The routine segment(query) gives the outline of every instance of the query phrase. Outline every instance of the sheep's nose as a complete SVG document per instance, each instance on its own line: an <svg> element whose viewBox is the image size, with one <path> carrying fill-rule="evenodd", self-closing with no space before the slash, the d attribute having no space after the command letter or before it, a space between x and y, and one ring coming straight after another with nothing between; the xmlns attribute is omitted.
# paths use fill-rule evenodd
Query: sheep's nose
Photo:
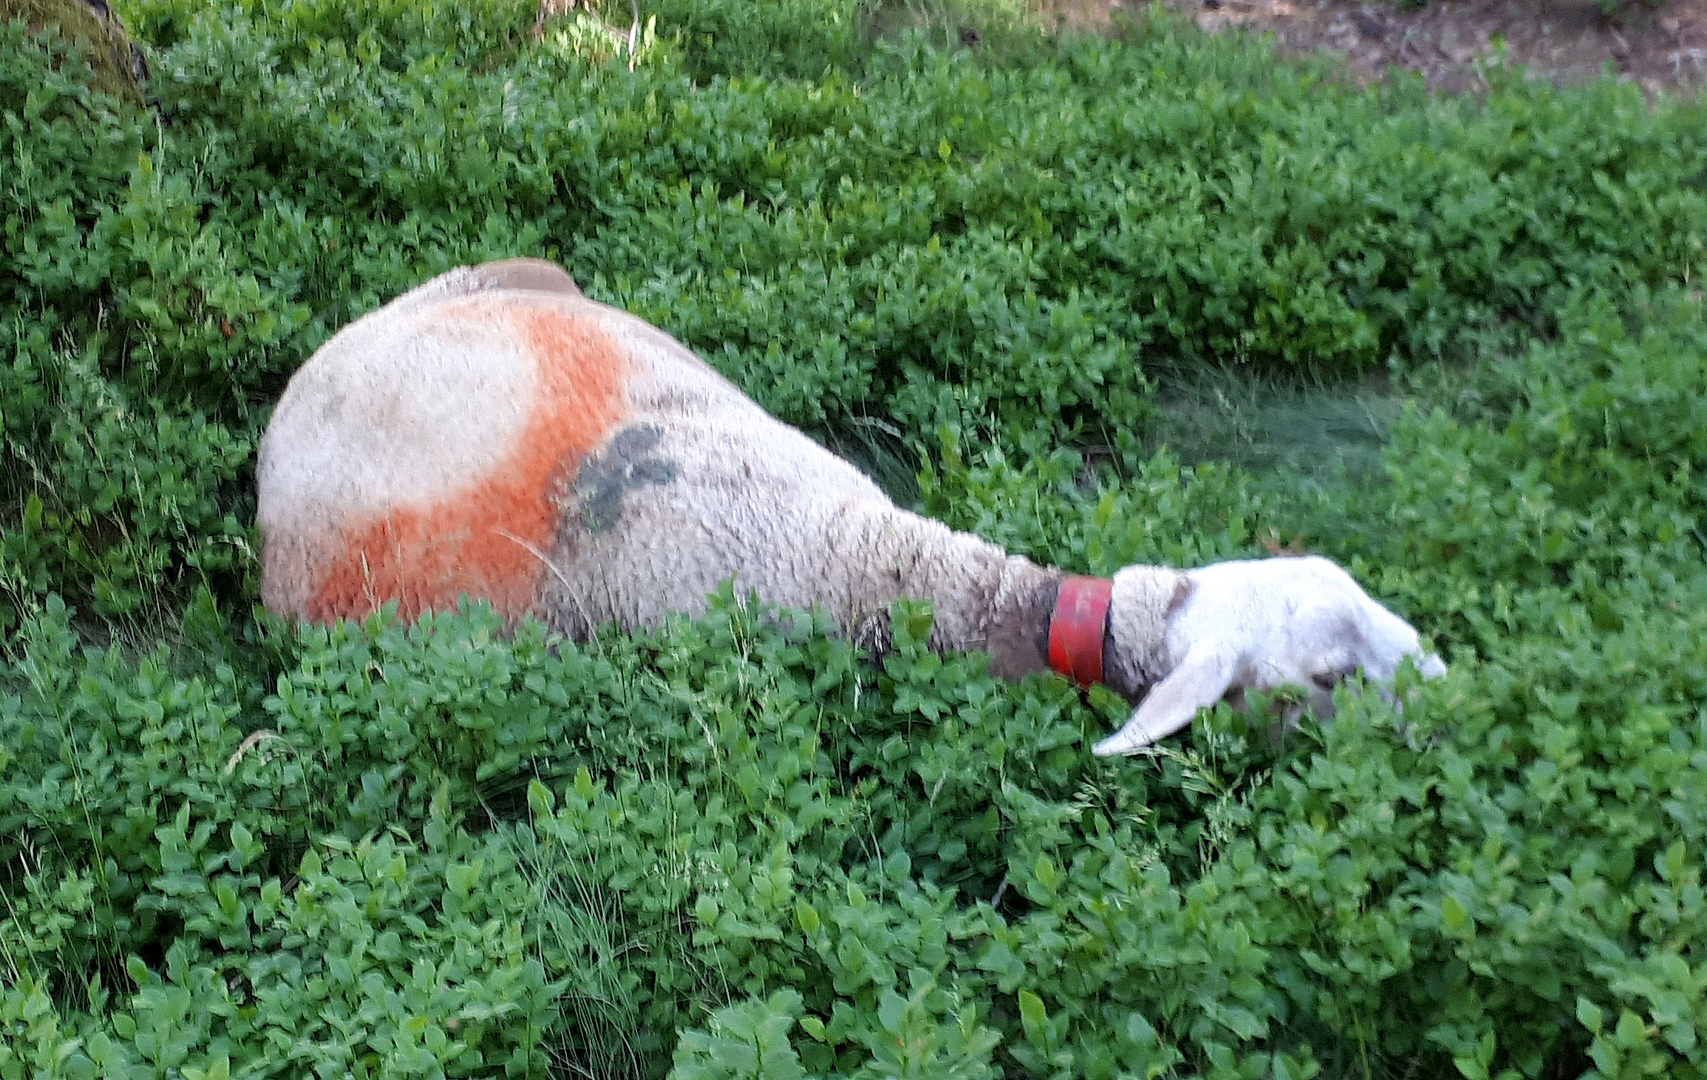
<svg viewBox="0 0 1707 1080"><path fill-rule="evenodd" d="M1448 668L1437 654L1428 654L1416 665L1419 673L1426 678L1435 678L1445 675Z"/></svg>

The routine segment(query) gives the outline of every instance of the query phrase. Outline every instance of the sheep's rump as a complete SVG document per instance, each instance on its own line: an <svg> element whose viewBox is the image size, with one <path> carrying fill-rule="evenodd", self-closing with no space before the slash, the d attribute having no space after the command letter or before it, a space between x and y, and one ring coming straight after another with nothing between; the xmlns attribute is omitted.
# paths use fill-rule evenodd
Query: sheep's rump
<svg viewBox="0 0 1707 1080"><path fill-rule="evenodd" d="M587 301L559 268L530 260L450 272L352 324L331 339L292 379L262 442L258 472L264 601L272 610L319 622L363 617L391 602L404 618L453 607L463 595L489 600L508 621L532 613L578 637L611 620L632 626L658 622L666 611L702 611L706 592L731 575L781 604L859 608L850 583L824 571L838 549L879 544L899 512L856 470L766 414L675 340L626 313Z"/></svg>

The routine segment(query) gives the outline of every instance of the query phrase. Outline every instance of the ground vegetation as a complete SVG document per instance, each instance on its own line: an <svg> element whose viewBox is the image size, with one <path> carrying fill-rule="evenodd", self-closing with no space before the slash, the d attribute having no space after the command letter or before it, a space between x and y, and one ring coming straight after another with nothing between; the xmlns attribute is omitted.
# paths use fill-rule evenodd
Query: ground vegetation
<svg viewBox="0 0 1707 1080"><path fill-rule="evenodd" d="M1157 16L1084 37L994 18L973 36L831 0L672 0L539 22L532 3L132 0L121 14L150 57L146 104L100 89L83 44L21 18L0 25L0 1076L1118 1077L1699 1076L1707 1071L1707 531L1707 326L1700 287L1707 227L1707 130L1699 105L1608 82L1562 90L1495 73L1477 97L1438 96L1402 77L1368 88ZM480 606L421 620L295 629L257 609L253 474L256 439L288 375L341 324L450 266L525 253L560 260L588 293L663 325L782 418L862 461L898 499L1026 554L1083 572L1311 549L1337 558L1430 637L1452 666L1445 678L1399 688L1408 708L1342 691L1338 720L1271 744L1265 723L1220 707L1146 758L1104 762L1088 752L1127 707L1054 678L994 682L980 657L929 653L929 607L900 605L889 655L859 655L816 614L777 612L731 585L703 620L572 644L530 625L512 640Z"/></svg>

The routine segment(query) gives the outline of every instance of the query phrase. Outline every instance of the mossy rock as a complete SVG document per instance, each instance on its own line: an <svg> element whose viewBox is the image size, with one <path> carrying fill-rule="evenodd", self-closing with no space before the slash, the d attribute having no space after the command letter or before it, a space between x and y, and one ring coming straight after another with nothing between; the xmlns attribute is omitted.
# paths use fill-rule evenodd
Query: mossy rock
<svg viewBox="0 0 1707 1080"><path fill-rule="evenodd" d="M138 105L144 103L140 80L142 68L141 56L116 15L103 0L0 0L0 23L21 18L32 33L55 27L60 36L82 47L85 60L93 70L92 88Z"/></svg>

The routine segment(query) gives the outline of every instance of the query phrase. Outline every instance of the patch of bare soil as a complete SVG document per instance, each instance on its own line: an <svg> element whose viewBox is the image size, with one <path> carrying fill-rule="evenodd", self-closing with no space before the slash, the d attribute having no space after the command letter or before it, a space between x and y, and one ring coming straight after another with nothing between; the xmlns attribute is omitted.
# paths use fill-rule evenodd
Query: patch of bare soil
<svg viewBox="0 0 1707 1080"><path fill-rule="evenodd" d="M1476 90L1485 86L1484 68L1491 63L1524 67L1530 75L1569 85L1591 81L1609 67L1620 79L1637 82L1646 92L1694 95L1707 85L1707 0L1671 0L1653 5L1644 0L1625 0L1610 17L1592 0L1432 0L1421 8L1405 9L1387 0L1161 0L1211 32L1242 30L1271 34L1281 50L1300 55L1326 51L1340 58L1353 78L1363 83L1381 78L1392 66L1422 73L1430 87L1446 91ZM1126 4L1141 10L1145 0L1046 0L1044 7L1066 23L1088 29L1105 29Z"/></svg>
<svg viewBox="0 0 1707 1080"><path fill-rule="evenodd" d="M21 18L31 33L39 32L49 25L56 26L63 37L81 43L86 51L85 59L93 69L95 88L140 104L147 71L144 55L129 39L116 13L112 12L106 0L0 0L0 23Z"/></svg>

